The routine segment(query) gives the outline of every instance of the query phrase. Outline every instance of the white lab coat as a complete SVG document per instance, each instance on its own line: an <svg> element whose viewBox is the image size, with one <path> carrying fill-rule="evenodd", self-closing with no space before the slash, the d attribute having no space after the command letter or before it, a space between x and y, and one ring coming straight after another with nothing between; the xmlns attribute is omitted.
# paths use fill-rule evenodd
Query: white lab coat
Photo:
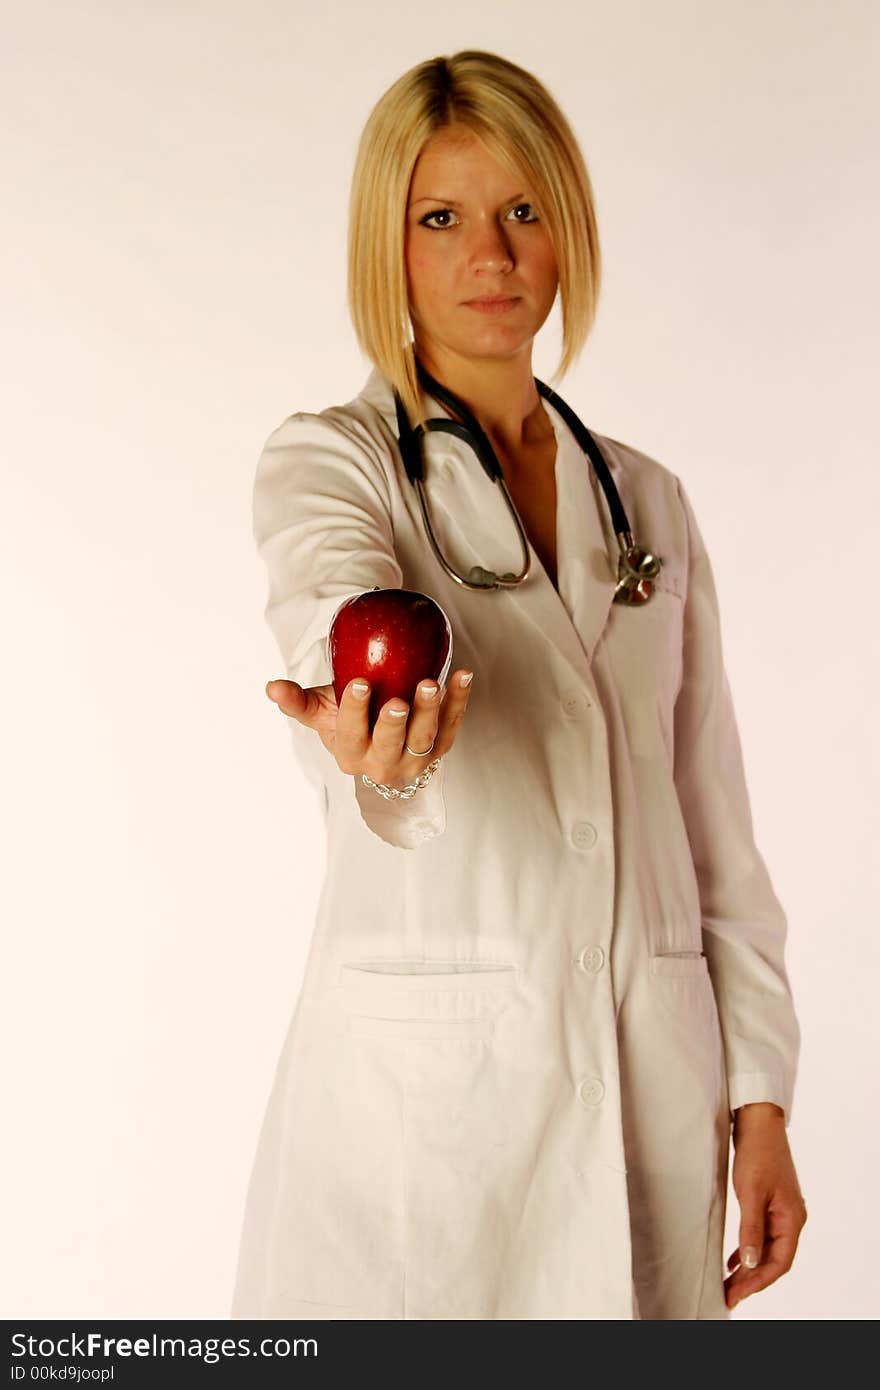
<svg viewBox="0 0 880 1390"><path fill-rule="evenodd" d="M289 677L306 686L330 682L325 646L330 619L343 597L380 585L433 595L453 624L453 665L476 672L467 714L435 778L409 802L390 803L340 769L314 733L291 719L291 737L326 819L327 866L303 982L277 1068L248 1189L232 1313L233 1318L420 1319L725 1319L723 1235L732 1109L768 1099L790 1113L801 1036L783 956L787 922L754 839L741 748L724 664L713 574L689 500L677 476L641 451L596 433L637 537L665 559L657 591L645 606L612 603L618 548L599 481L560 414L545 402L557 436L558 594L533 550L530 577L516 589L475 594L453 583L433 556L398 451L391 385L376 369L348 405L291 415L271 434L257 463L253 532L271 581L266 614ZM462 574L478 562L500 571L520 567L517 536L501 496L461 440L432 432L425 453L434 531ZM428 395L429 414L450 414Z"/></svg>

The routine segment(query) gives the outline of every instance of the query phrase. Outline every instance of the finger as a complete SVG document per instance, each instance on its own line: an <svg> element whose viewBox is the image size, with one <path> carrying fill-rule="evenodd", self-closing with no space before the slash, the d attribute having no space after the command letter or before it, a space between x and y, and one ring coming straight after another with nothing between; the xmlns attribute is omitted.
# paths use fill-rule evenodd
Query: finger
<svg viewBox="0 0 880 1390"><path fill-rule="evenodd" d="M405 726L403 755L415 775L437 756L435 745L441 707L440 688L436 679L427 677L417 686L409 719ZM410 749L423 750L411 754Z"/></svg>
<svg viewBox="0 0 880 1390"><path fill-rule="evenodd" d="M459 725L467 709L473 683L473 671L466 668L460 668L455 672L444 693L439 716L437 733L432 757L442 756L453 746Z"/></svg>
<svg viewBox="0 0 880 1390"><path fill-rule="evenodd" d="M745 1298L751 1296L776 1281L785 1270L779 1267L772 1267L766 1263L762 1263L756 1271L743 1271L741 1266L727 1281L728 1295L727 1301L730 1307L734 1306Z"/></svg>
<svg viewBox="0 0 880 1390"><path fill-rule="evenodd" d="M730 1277L726 1284L732 1297L737 1301L753 1294L770 1285L790 1269L793 1262L797 1244L797 1233L786 1232L768 1240L764 1248L760 1262L756 1268L751 1269L741 1264Z"/></svg>
<svg viewBox="0 0 880 1390"><path fill-rule="evenodd" d="M371 753L378 768L385 770L380 773L380 780L399 777L398 766L405 751L404 742L406 737L407 719L410 709L409 704L400 697L393 697L381 706L373 729Z"/></svg>
<svg viewBox="0 0 880 1390"><path fill-rule="evenodd" d="M757 1291L761 1287L760 1278L764 1275L766 1256L766 1250L762 1250L758 1265L752 1269L741 1262L741 1253L738 1247L728 1259L728 1267L733 1266L733 1272L724 1280L725 1300L731 1309L744 1298Z"/></svg>
<svg viewBox="0 0 880 1390"><path fill-rule="evenodd" d="M309 725L320 707L320 703L313 691L302 687L297 683L287 679L278 679L267 682L266 693L282 712L304 724Z"/></svg>
<svg viewBox="0 0 880 1390"><path fill-rule="evenodd" d="M757 1246L753 1226L749 1232L749 1244L741 1243L731 1258L735 1266L734 1270L726 1284L731 1308L738 1301L760 1288L759 1276L764 1274L766 1252L763 1242Z"/></svg>
<svg viewBox="0 0 880 1390"><path fill-rule="evenodd" d="M755 1268L760 1260L765 1238L766 1204L766 1195L760 1188L740 1196L741 1210L741 1218L739 1230L739 1248L742 1265L748 1269Z"/></svg>
<svg viewBox="0 0 880 1390"><path fill-rule="evenodd" d="M334 754L341 771L355 772L362 766L370 747L369 713L370 697L370 686L366 677L355 677L346 685L339 703L335 734Z"/></svg>

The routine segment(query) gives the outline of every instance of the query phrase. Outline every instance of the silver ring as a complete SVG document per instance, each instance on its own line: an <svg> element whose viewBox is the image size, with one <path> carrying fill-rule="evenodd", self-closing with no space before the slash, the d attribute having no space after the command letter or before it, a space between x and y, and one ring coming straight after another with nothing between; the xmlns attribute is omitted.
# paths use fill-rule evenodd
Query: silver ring
<svg viewBox="0 0 880 1390"><path fill-rule="evenodd" d="M408 752L415 756L420 757L425 756L432 751L433 748L436 741L436 736L427 750L422 751L424 752L418 752L410 748L409 744L405 742L405 746Z"/></svg>

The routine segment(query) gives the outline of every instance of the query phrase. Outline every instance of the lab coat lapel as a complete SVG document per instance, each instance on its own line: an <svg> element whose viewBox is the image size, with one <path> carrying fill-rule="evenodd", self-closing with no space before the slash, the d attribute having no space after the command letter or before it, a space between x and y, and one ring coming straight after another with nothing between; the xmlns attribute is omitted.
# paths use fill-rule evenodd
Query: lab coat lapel
<svg viewBox="0 0 880 1390"><path fill-rule="evenodd" d="M545 406L552 420L557 438L556 476L557 494L557 579L559 598L573 625L586 660L590 662L608 620L617 581L617 558L619 547L604 492L592 465L563 418L550 403L545 401ZM599 445L624 504L628 508L627 487L617 460ZM552 594L553 587L545 573L546 582Z"/></svg>
<svg viewBox="0 0 880 1390"><path fill-rule="evenodd" d="M574 674L585 684L590 684L589 665L608 616L616 582L609 559L618 549L609 518L603 523L604 496L588 460L560 414L546 403L557 437L557 565L559 593L555 589L536 551L530 546L531 567L527 578L518 586L473 597L480 603L512 603L541 639L566 659ZM451 434L430 431L422 446L428 502L435 533L447 559L465 576L473 565L484 565L500 573L522 569L522 557L515 526L498 485L489 480L470 447ZM396 439L396 417L390 384L375 368L362 394L383 413ZM454 417L437 399L423 392L429 416ZM608 460L619 486L616 465Z"/></svg>

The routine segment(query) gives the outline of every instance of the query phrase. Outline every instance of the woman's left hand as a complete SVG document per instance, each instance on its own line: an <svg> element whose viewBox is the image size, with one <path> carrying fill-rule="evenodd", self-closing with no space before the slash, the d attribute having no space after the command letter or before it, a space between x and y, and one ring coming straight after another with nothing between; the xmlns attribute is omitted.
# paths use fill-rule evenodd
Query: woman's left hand
<svg viewBox="0 0 880 1390"><path fill-rule="evenodd" d="M724 1281L726 1304L731 1309L742 1299L770 1285L791 1267L807 1213L788 1143L783 1110L775 1104L760 1102L739 1107L734 1114L733 1140L735 1148L732 1182L741 1210L738 1248L728 1257L727 1266L732 1272Z"/></svg>

